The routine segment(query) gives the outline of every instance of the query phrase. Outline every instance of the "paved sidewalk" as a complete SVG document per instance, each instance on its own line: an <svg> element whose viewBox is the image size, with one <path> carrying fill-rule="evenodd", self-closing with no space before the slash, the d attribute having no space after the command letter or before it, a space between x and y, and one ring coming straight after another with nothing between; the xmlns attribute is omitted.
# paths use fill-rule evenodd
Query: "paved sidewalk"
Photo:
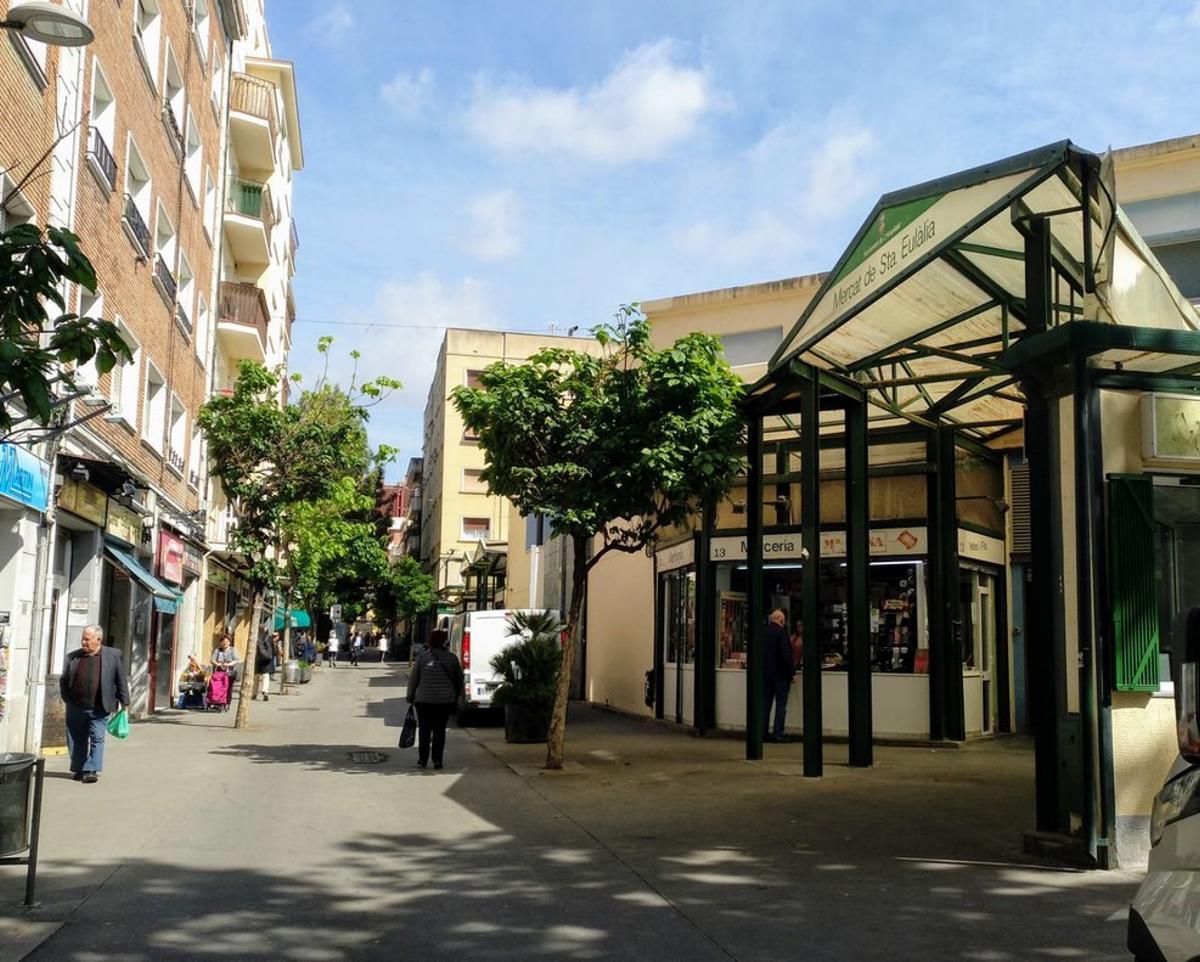
<svg viewBox="0 0 1200 962"><path fill-rule="evenodd" d="M1030 805L1031 757L1017 742L996 742L961 752L883 749L878 767L865 773L834 763L820 782L799 778L799 745L771 746L765 763L745 764L738 741L701 739L585 708L574 713L568 735L569 772L541 773L542 747L505 745L499 728L451 729L445 772L420 772L395 744L405 706L400 668L375 664L319 671L300 694L253 704L249 730L232 730L232 716L177 713L136 725L128 742L111 745L99 785L71 783L64 758L49 762L38 911L20 911L23 876L15 867L0 871L0 960L22 956L13 919L21 920L25 939L44 939L29 958L89 961L177 959L730 959L1125 959L1122 913L1134 886L1126 876L1031 867L1017 850Z"/></svg>

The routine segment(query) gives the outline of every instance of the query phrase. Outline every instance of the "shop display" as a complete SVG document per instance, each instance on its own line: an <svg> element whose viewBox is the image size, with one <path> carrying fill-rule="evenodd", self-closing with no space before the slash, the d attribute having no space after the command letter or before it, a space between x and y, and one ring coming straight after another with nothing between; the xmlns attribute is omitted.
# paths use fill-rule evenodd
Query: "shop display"
<svg viewBox="0 0 1200 962"><path fill-rule="evenodd" d="M718 667L732 669L744 669L746 664L747 607L747 596L740 592L723 591L719 593L717 618L719 654Z"/></svg>

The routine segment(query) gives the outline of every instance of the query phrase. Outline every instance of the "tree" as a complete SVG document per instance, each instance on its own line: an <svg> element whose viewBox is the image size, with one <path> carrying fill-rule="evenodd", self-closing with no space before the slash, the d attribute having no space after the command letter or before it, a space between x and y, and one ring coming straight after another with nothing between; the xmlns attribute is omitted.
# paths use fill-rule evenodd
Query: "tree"
<svg viewBox="0 0 1200 962"><path fill-rule="evenodd" d="M580 614L589 572L609 553L643 551L664 529L684 524L705 504L714 503L728 492L744 461L744 430L737 404L743 385L724 360L718 338L695 332L663 350L652 348L648 320L631 304L620 308L615 323L592 330L602 350L598 355L563 349L545 349L522 364L494 363L482 372L478 388L456 387L452 397L467 426L478 435L487 463L482 475L492 493L511 499L523 514L542 514L550 520L553 533L571 538L574 556L566 638L547 750L547 768L561 769L570 678L580 627Z"/></svg>
<svg viewBox="0 0 1200 962"><path fill-rule="evenodd" d="M212 469L237 511L238 523L231 536L232 546L247 558L249 579L256 593L250 644L257 640L266 589L279 587L284 563L288 517L302 507L333 496L339 481L351 472L365 470L356 453L364 442L368 407L401 386L397 380L383 376L358 385L357 370L345 392L328 383L326 372L295 404L281 406L279 376L254 361L240 361L239 377L231 394L213 396L201 409L197 420L208 442ZM235 728L245 727L253 688L253 659L246 658ZM321 338L317 348L326 357L332 339Z"/></svg>
<svg viewBox="0 0 1200 962"><path fill-rule="evenodd" d="M120 359L129 360L132 355L117 327L110 321L67 313L63 292L71 282L94 294L97 282L93 266L81 249L76 234L51 226L45 232L30 223L0 233L0 440L10 435L19 420L12 401L19 396L25 415L38 425L49 426L53 420L55 384L61 384L70 391L75 387L71 366L94 360L98 373L108 372ZM52 306L63 312L52 318Z"/></svg>
<svg viewBox="0 0 1200 962"><path fill-rule="evenodd" d="M431 575L423 571L418 561L410 555L404 555L389 567L375 588L376 610L389 614L389 622L394 622L398 616L410 621L433 609L437 599L436 581Z"/></svg>

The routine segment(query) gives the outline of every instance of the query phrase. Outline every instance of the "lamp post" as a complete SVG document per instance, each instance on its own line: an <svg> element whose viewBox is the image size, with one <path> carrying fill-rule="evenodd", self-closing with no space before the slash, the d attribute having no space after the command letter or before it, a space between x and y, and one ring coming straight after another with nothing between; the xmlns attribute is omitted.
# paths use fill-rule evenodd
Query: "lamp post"
<svg viewBox="0 0 1200 962"><path fill-rule="evenodd" d="M72 47L88 45L94 38L94 32L85 20L63 7L45 0L27 0L8 7L7 19L0 21L0 28L18 32L27 39L51 45Z"/></svg>

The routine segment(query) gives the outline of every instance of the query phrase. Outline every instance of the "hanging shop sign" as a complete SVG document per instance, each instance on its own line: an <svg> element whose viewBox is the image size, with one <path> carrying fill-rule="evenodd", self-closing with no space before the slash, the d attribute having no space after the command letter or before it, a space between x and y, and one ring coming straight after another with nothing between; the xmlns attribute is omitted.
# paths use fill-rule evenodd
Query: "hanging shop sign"
<svg viewBox="0 0 1200 962"><path fill-rule="evenodd" d="M183 571L187 574L198 576L201 574L203 566L203 556L200 550L195 546L189 543L184 542Z"/></svg>
<svg viewBox="0 0 1200 962"><path fill-rule="evenodd" d="M1165 394L1146 394L1141 397L1143 456L1148 459L1179 461L1200 461L1200 398Z"/></svg>
<svg viewBox="0 0 1200 962"><path fill-rule="evenodd" d="M105 525L108 498L104 492L86 481L82 482L66 477L58 495L58 506L70 511L76 515L101 527Z"/></svg>
<svg viewBox="0 0 1200 962"><path fill-rule="evenodd" d="M215 564L210 564L207 575L207 581L212 586L220 589L227 590L229 586L229 572L224 568Z"/></svg>
<svg viewBox="0 0 1200 962"><path fill-rule="evenodd" d="M999 566L1003 566L1005 562L1005 544L1004 539L959 528L958 533L958 552L960 557Z"/></svg>
<svg viewBox="0 0 1200 962"><path fill-rule="evenodd" d="M660 549L656 554L656 569L660 572L667 571L693 564L695 557L695 541L690 539L683 542Z"/></svg>
<svg viewBox="0 0 1200 962"><path fill-rule="evenodd" d="M49 464L22 447L9 443L0 443L0 498L4 498L44 513L49 505L50 473Z"/></svg>
<svg viewBox="0 0 1200 962"><path fill-rule="evenodd" d="M182 540L164 530L160 532L159 549L159 573L162 578L176 584L181 584L183 580L183 568L184 544Z"/></svg>
<svg viewBox="0 0 1200 962"><path fill-rule="evenodd" d="M928 546L926 528L919 526L887 529L872 529L869 534L869 548L871 556L911 556L927 554ZM766 564L776 560L799 560L804 558L799 533L783 535L766 535L763 539L763 559ZM711 561L745 561L746 555L746 536L728 536L711 539L709 557ZM844 531L830 531L821 533L821 555L823 559L846 557L846 536Z"/></svg>
<svg viewBox="0 0 1200 962"><path fill-rule="evenodd" d="M105 529L106 533L131 545L138 545L142 538L142 525L141 518L137 513L114 501L109 499Z"/></svg>

